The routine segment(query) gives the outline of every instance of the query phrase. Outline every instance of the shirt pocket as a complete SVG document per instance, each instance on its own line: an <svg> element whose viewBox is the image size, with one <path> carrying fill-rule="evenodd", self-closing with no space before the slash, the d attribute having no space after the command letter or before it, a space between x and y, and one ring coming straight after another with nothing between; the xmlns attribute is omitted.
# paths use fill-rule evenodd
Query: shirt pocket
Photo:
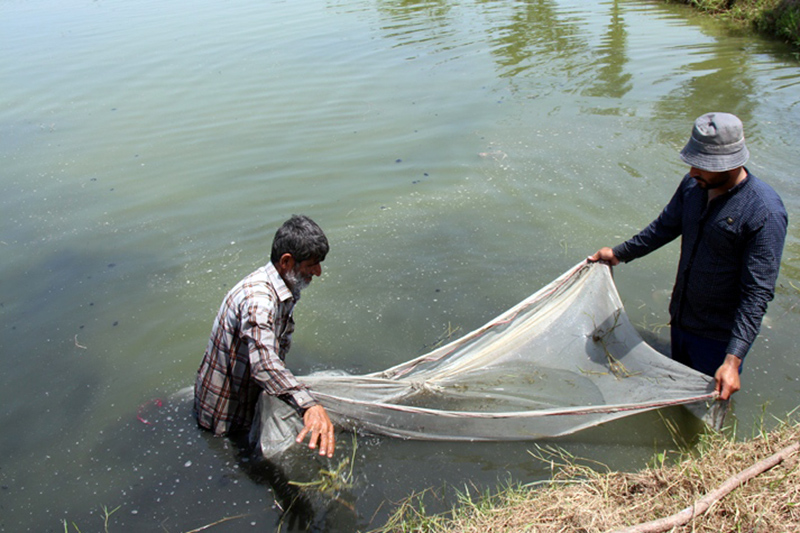
<svg viewBox="0 0 800 533"><path fill-rule="evenodd" d="M741 226L738 220L730 216L721 216L712 222L707 233L706 241L707 249L719 260L725 262L738 263L738 254L740 249L741 235Z"/></svg>

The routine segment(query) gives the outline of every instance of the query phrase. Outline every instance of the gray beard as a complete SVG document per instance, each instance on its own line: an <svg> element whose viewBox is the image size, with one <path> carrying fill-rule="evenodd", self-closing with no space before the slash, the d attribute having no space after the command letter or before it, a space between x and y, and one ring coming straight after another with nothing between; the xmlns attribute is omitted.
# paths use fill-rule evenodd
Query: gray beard
<svg viewBox="0 0 800 533"><path fill-rule="evenodd" d="M288 287L292 293L295 299L299 299L302 290L303 290L309 286L310 282L302 278L297 271L293 270L286 273L285 276L285 281Z"/></svg>

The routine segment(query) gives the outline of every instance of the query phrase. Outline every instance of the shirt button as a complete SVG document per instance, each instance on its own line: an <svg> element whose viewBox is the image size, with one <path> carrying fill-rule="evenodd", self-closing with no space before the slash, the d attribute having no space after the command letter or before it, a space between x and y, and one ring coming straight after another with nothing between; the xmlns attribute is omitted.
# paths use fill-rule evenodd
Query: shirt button
<svg viewBox="0 0 800 533"><path fill-rule="evenodd" d="M734 219L732 217L728 217L726 220L727 224L732 225L734 223Z"/></svg>

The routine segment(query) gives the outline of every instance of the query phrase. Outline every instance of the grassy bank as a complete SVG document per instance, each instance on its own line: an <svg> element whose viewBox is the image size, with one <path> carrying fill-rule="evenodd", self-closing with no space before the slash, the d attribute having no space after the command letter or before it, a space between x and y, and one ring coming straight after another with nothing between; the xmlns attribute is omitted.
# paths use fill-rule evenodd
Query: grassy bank
<svg viewBox="0 0 800 533"><path fill-rule="evenodd" d="M800 0L667 0L690 5L698 9L728 21L734 25L749 27L764 35L784 41L792 45L795 49L800 50Z"/></svg>
<svg viewBox="0 0 800 533"><path fill-rule="evenodd" d="M732 434L711 433L702 437L700 444L673 457L658 454L649 468L637 473L624 473L609 471L554 450L538 450L536 455L551 462L554 472L552 481L536 486L515 485L495 493L478 496L462 494L460 504L450 512L440 515L429 515L424 511L427 494L415 496L403 503L384 527L375 532L431 533L528 532L545 533L570 531L605 532L668 517L697 504L707 495L731 483L732 477L800 441L800 422L783 422L775 430L760 433L747 441L737 441ZM735 531L771 532L800 531L800 471L797 452L793 451L777 465L757 475L712 504L709 509L681 527L661 529L641 529L641 531L704 532Z"/></svg>

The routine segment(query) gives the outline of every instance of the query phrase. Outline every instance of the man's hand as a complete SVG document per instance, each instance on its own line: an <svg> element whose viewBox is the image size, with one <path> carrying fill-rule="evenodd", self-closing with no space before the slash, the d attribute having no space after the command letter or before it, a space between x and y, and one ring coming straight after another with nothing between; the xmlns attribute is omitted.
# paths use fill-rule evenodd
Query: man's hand
<svg viewBox="0 0 800 533"><path fill-rule="evenodd" d="M742 359L732 354L727 354L724 362L717 370L715 374L715 380L716 382L715 389L719 394L719 400L728 400L732 394L741 389L739 369Z"/></svg>
<svg viewBox="0 0 800 533"><path fill-rule="evenodd" d="M310 433L309 448L314 450L319 443L319 454L323 456L327 455L329 458L333 456L335 446L334 427L325 410L321 405L316 405L306 410L303 417L304 423L304 427L298 435L296 439L296 443L301 443L304 439L306 435Z"/></svg>
<svg viewBox="0 0 800 533"><path fill-rule="evenodd" d="M615 266L620 263L619 259L615 256L612 249L608 247L603 247L594 254L588 257L588 261L592 262L603 261L608 262L611 266Z"/></svg>

